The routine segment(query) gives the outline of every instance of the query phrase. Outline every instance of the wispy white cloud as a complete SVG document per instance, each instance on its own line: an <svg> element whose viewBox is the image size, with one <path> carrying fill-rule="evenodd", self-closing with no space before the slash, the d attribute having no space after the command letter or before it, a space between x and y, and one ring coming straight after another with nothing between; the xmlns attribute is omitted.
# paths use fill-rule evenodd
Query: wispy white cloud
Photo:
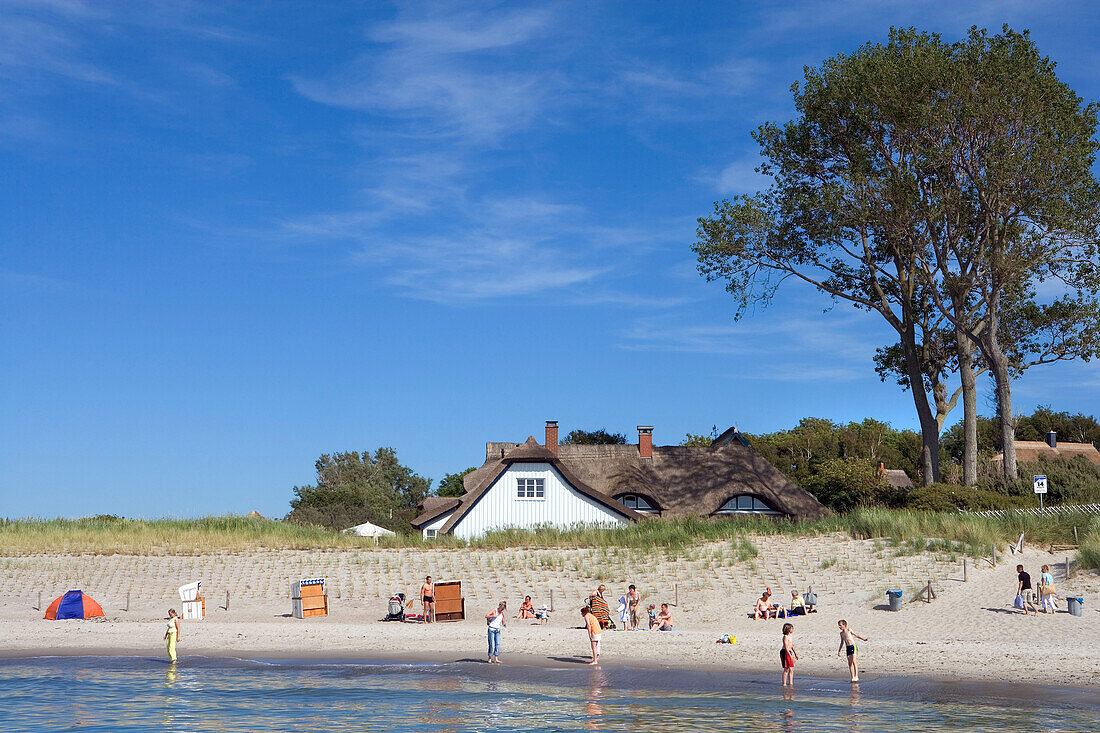
<svg viewBox="0 0 1100 733"><path fill-rule="evenodd" d="M722 325L706 325L670 318L637 320L632 327L620 334L619 348L632 351L667 351L728 356L735 358L738 365L737 377L783 381L835 381L865 379L873 375L872 356L877 345L867 333L868 318L861 314L833 314L823 317L787 317L779 319L766 318L756 322L739 322ZM767 369L758 368L757 364L767 364Z"/></svg>
<svg viewBox="0 0 1100 733"><path fill-rule="evenodd" d="M489 13L450 10L441 4L428 15L409 10L396 20L369 28L367 35L373 46L326 77L312 78L299 75L290 78L296 91L315 102L403 119L418 126L410 132L428 136L459 136L479 142L493 141L508 132L525 126L542 110L552 89L558 86L555 76L537 63L501 63L499 53L523 47L549 30L554 14L540 8Z"/></svg>
<svg viewBox="0 0 1100 733"><path fill-rule="evenodd" d="M725 166L716 176L715 187L720 194L751 194L764 189L769 185L769 179L755 170L761 163L759 156L745 156L734 161Z"/></svg>

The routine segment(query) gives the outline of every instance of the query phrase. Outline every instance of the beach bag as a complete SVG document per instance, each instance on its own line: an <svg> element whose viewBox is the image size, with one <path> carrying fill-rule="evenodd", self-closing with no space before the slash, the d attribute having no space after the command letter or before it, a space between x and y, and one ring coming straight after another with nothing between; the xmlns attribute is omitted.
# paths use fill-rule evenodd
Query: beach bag
<svg viewBox="0 0 1100 733"><path fill-rule="evenodd" d="M1017 609L1023 610L1025 608L1025 604L1022 595L1017 594L1014 601L1013 606Z"/></svg>
<svg viewBox="0 0 1100 733"><path fill-rule="evenodd" d="M1055 586L1048 584L1040 586L1040 594L1044 597L1048 596L1052 596L1056 594L1055 590Z"/></svg>

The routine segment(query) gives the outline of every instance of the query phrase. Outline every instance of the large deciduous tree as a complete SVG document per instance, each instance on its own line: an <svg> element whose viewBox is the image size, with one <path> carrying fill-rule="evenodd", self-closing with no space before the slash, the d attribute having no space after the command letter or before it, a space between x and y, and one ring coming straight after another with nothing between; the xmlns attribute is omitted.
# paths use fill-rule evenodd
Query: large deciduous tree
<svg viewBox="0 0 1100 733"><path fill-rule="evenodd" d="M767 123L754 132L764 160L759 170L774 180L765 192L716 203L713 215L699 220L698 239L693 248L698 256L700 272L709 280L722 280L738 303L738 318L756 303L770 303L779 285L792 276L863 310L878 313L898 335L902 362L922 431L921 473L926 484L939 481L939 425L928 398L917 335L921 303L927 301L919 254L927 234L915 203L919 193L914 183L916 144L927 124L930 70L943 63L944 49L939 37L893 30L888 45L867 45L851 56L840 55L817 68L806 68L804 83L792 87L798 118L783 125Z"/></svg>
<svg viewBox="0 0 1100 733"><path fill-rule="evenodd" d="M292 509L286 520L304 524L315 524L339 530L369 521L377 525L398 531L408 531L417 506L429 493L430 482L399 462L393 448L379 448L373 455L368 451L324 454L316 462L316 485L294 487L295 498L290 502Z"/></svg>
<svg viewBox="0 0 1100 733"><path fill-rule="evenodd" d="M792 276L865 310L876 312L898 333L897 366L912 393L922 432L924 482L938 481L938 444L945 403L936 392L948 362L931 353L927 326L930 307L944 316L955 343L954 363L961 373L968 445L975 445L974 351L994 376L1004 452L1004 476L1010 481L1016 474L1010 380L1029 365L1096 354L1097 225L1100 220L1100 188L1091 171L1095 153L1096 105L1085 105L1057 76L1026 35L1006 29L996 37L975 29L959 43L946 44L938 35L893 29L886 45L869 45L806 70L804 83L793 88L799 118L782 126L767 123L754 134L766 160L759 170L774 179L768 191L717 204L714 215L701 220L695 250L707 280L721 279L738 301L740 315L757 302L769 302L781 282ZM1054 279L1071 293L1052 303L1036 303L1036 282ZM963 469L971 480L976 452L969 448Z"/></svg>
<svg viewBox="0 0 1100 733"><path fill-rule="evenodd" d="M1054 62L1042 56L1027 34L1005 28L996 36L974 27L966 38L950 46L945 64L929 81L937 91L929 127L920 143L919 206L929 237L920 252L923 274L937 306L956 328L961 348L975 346L994 378L1003 452L1003 476L1006 481L1016 480L1015 429L1011 399L1011 380L1029 366L1062 359L1090 358L1097 353L1096 324L1100 310L1096 298L1100 186L1092 172L1096 152L1097 104L1087 104L1057 77ZM1036 283L1053 280L1071 293L1048 304L1035 302Z"/></svg>

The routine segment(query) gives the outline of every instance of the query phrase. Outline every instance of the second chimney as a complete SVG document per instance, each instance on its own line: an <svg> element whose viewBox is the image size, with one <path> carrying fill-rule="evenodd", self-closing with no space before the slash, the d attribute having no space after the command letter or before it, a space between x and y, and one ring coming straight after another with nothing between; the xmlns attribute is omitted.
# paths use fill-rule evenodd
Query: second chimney
<svg viewBox="0 0 1100 733"><path fill-rule="evenodd" d="M558 434L558 425L557 421L551 421L547 420L545 427L545 447L557 457L559 451Z"/></svg>
<svg viewBox="0 0 1100 733"><path fill-rule="evenodd" d="M652 434L653 426L637 426L638 434L638 448L640 457L651 459L653 456Z"/></svg>
<svg viewBox="0 0 1100 733"><path fill-rule="evenodd" d="M1046 440L1047 444L1053 449L1057 449L1057 439L1055 431L1050 431L1047 433Z"/></svg>

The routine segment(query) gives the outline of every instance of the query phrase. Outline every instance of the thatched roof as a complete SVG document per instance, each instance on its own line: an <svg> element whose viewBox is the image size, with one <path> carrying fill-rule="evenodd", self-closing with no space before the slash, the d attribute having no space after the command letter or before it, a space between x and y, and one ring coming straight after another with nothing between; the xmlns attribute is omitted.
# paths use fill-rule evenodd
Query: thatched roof
<svg viewBox="0 0 1100 733"><path fill-rule="evenodd" d="M644 516L625 506L610 496L591 487L557 456L536 441L532 435L523 443L503 451L501 457L487 461L482 467L464 477L465 494L461 498L461 504L441 528L439 533L449 533L476 504L512 463L547 463L553 466L572 487L582 494L615 513L629 520L636 521L643 520ZM470 478L478 474L477 483L473 483Z"/></svg>
<svg viewBox="0 0 1100 733"><path fill-rule="evenodd" d="M1100 453L1094 445L1090 443L1058 442L1057 447L1053 448L1044 441L1015 441L1017 463L1035 462L1041 456L1052 458L1062 457L1069 458L1080 455L1095 464L1100 465ZM1003 453L999 453L992 459L996 462L1003 461Z"/></svg>
<svg viewBox="0 0 1100 733"><path fill-rule="evenodd" d="M613 498L628 493L639 494L654 503L664 516L711 516L731 498L738 495L757 496L777 510L796 519L813 519L830 513L817 499L790 480L750 446L743 435L732 429L727 431L710 447L655 446L652 459L641 458L636 445L560 445L556 462L578 480L603 496ZM466 496L479 487L491 484L502 464L502 456L510 456L520 445L513 443L486 443L486 463L465 477ZM533 452L537 447L546 462L550 452L530 438L520 449Z"/></svg>
<svg viewBox="0 0 1100 733"><path fill-rule="evenodd" d="M425 524L429 523L457 506L462 500L458 497L436 497L427 497L418 505L419 515L410 523L415 527L420 527Z"/></svg>
<svg viewBox="0 0 1100 733"><path fill-rule="evenodd" d="M903 469L885 469L884 472L887 482L894 488L913 488L913 482Z"/></svg>

